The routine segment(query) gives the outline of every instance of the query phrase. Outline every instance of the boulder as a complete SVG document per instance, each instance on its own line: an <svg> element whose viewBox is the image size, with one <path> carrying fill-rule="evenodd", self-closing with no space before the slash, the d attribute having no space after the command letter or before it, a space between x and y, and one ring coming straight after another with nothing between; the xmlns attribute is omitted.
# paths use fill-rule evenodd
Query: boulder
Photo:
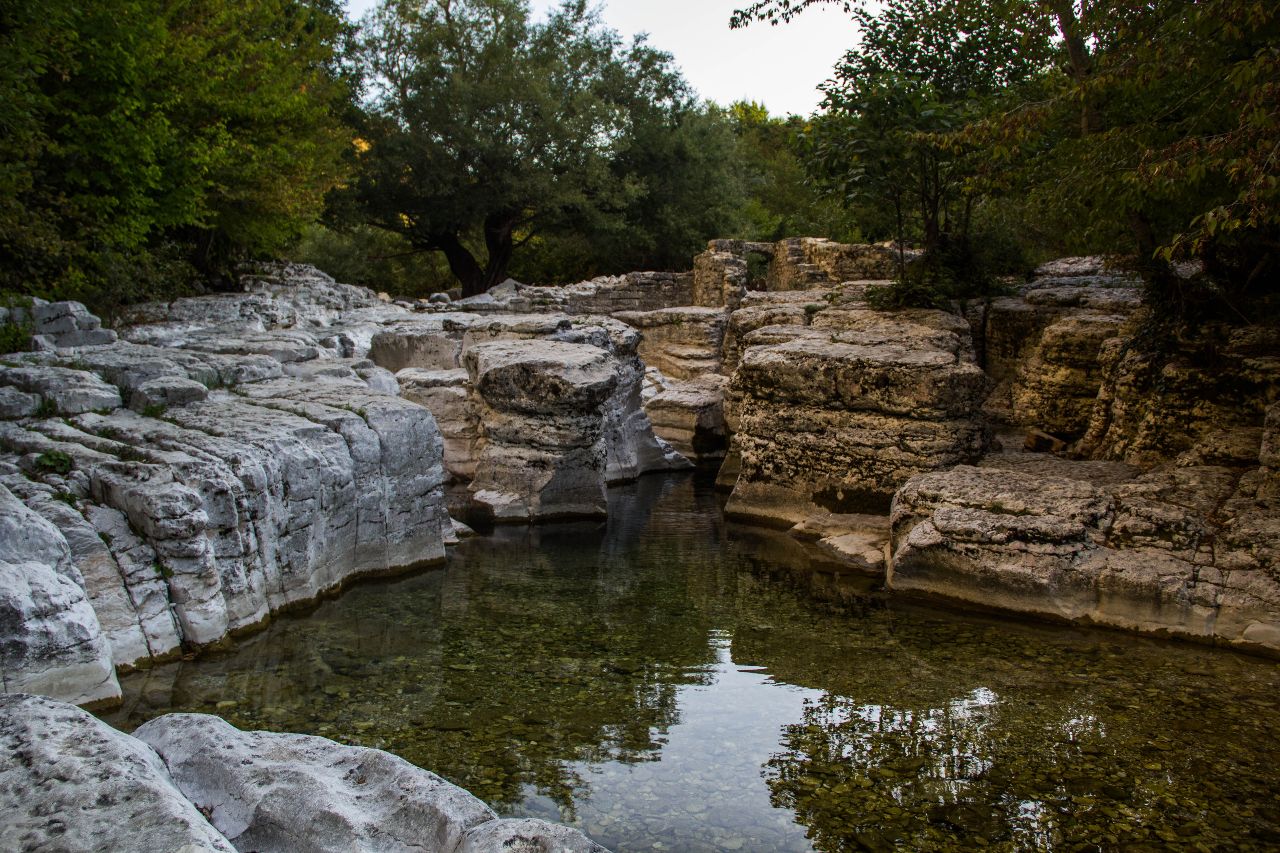
<svg viewBox="0 0 1280 853"><path fill-rule="evenodd" d="M1222 525L1211 512L1232 489L1234 478L1219 470L1157 472L1115 485L1100 488L1080 479L1030 475L1014 471L961 466L949 471L925 474L908 481L895 498L891 516L893 554L887 585L897 592L942 598L969 606L1224 643L1280 655L1280 581L1273 555L1258 544L1274 540L1274 509L1242 514ZM1243 548L1240 534L1252 541Z"/></svg>
<svg viewBox="0 0 1280 853"><path fill-rule="evenodd" d="M134 735L157 751L180 789L238 849L269 851L356 851L463 850L487 853L512 850L603 851L576 831L540 821L501 821L489 807L467 792L391 754L377 750L342 745L320 737L240 731L215 716L170 713L141 726Z"/></svg>
<svg viewBox="0 0 1280 853"><path fill-rule="evenodd" d="M482 434L477 445L476 476L470 487L477 506L499 521L523 521L535 518L603 515L605 511L605 450L602 438L603 407L617 388L617 362L606 352L593 346L549 341L483 343L469 349L466 356L468 374L479 401Z"/></svg>
<svg viewBox="0 0 1280 853"><path fill-rule="evenodd" d="M119 732L76 707L42 697L23 694L0 696L0 805L5 817L0 823L0 846L7 850L90 850L217 851L231 853L236 849L176 787L159 756L144 743Z"/></svg>

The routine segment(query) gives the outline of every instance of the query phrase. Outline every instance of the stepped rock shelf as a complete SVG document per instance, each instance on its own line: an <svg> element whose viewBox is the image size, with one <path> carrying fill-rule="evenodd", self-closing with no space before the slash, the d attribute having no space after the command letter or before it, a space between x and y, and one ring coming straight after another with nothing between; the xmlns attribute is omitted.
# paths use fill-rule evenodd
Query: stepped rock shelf
<svg viewBox="0 0 1280 853"><path fill-rule="evenodd" d="M506 283L470 300L395 302L300 266L272 265L245 277L243 292L135 307L113 331L77 303L38 303L0 317L32 326L35 351L0 358L0 666L5 694L40 694L77 705L109 704L120 697L116 674L222 641L356 578L440 561L469 522L528 522L604 515L606 487L651 472L717 464L731 518L788 529L830 568L875 576L890 593L943 599L952 605L1174 635L1280 655L1280 342L1271 330L1235 330L1216 349L1213 371L1180 356L1158 363L1129 344L1144 317L1136 281L1091 258L1054 262L1002 298L950 310L874 311L866 291L892 274L899 257L893 248L794 238L775 244L714 241L688 274L636 273L556 288ZM108 730L93 742L129 758L141 784L197 834L276 849L240 821L199 823L201 797L234 802L253 785L232 768L199 765ZM309 783L336 816L356 813L329 765L391 759L347 756L337 744L290 742L276 766L324 763ZM23 698L5 706L31 719L6 731L9 752L62 726L91 726L72 709ZM201 735L233 751L265 749L267 736L183 720L165 742ZM450 827L453 849L496 849L500 835ZM435 782L416 780L400 793L415 800Z"/></svg>

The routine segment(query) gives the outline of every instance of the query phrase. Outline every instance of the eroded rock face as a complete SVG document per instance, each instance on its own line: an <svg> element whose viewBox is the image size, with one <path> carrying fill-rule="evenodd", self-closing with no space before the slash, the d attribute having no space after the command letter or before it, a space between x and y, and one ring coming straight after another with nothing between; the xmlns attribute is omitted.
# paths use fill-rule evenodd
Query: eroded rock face
<svg viewBox="0 0 1280 853"><path fill-rule="evenodd" d="M965 324L961 319L935 310L887 314L852 305L829 308L822 302L807 326L767 326L750 333L730 390L734 444L741 457L741 470L727 509L733 515L789 526L813 514L884 510L898 487L915 473L947 467L976 458L985 449L986 431L977 411L987 388L987 379L974 362Z"/></svg>
<svg viewBox="0 0 1280 853"><path fill-rule="evenodd" d="M893 556L888 586L898 591L920 593L991 608L1154 633L1167 633L1280 653L1280 584L1274 555L1255 546L1242 551L1239 530L1251 538L1274 528L1275 508L1257 503L1256 494L1224 524L1219 507L1231 512L1229 497L1240 490L1239 473L1224 468L1162 468L1124 482L1099 487L1079 479L1029 475L1014 471L963 466L912 478L896 496L892 510Z"/></svg>
<svg viewBox="0 0 1280 853"><path fill-rule="evenodd" d="M76 707L35 695L0 695L0 806L5 816L0 822L0 846L7 850L118 850L215 851L231 853L236 849L177 788L159 756L149 746L110 727Z"/></svg>
<svg viewBox="0 0 1280 853"><path fill-rule="evenodd" d="M620 312L614 316L639 330L644 334L638 348L638 354L646 367L656 368L669 377L681 380L690 380L721 372L721 355L724 338L726 314L721 310L710 308L693 308L681 307L649 312Z"/></svg>
<svg viewBox="0 0 1280 853"><path fill-rule="evenodd" d="M490 464L480 471L481 454L499 454L498 445L528 457L525 473L546 463L535 414L525 411L528 422L513 421L502 389L490 382L482 392L469 372L471 352L478 347L505 344L506 358L524 360L520 379L541 390L560 386L583 357L606 363L614 376L608 400L598 403L589 395L558 399L551 405L567 418L577 405L583 423L594 421L604 453L603 483L627 481L650 471L677 470L691 464L655 435L641 402L644 366L639 357L640 333L623 322L605 317L572 317L556 314L527 316L497 314L471 315L447 313L394 324L373 338L371 357L396 369L408 398L435 408L441 418L449 470L456 480L470 484L481 513L492 514L497 499L506 507L499 519L533 519L566 513L569 505L555 510L534 495L549 483L566 481L538 477L490 476L501 471ZM580 503L583 515L599 514L595 497ZM585 452L572 467L584 471L594 466ZM483 441L491 423L496 440ZM572 446L579 446L585 437L578 435Z"/></svg>
<svg viewBox="0 0 1280 853"><path fill-rule="evenodd" d="M57 528L0 486L0 571L0 680L5 692L41 693L65 697L80 704L94 704L116 699L121 695L111 657L111 648L85 592L85 582L72 559L71 549Z"/></svg>
<svg viewBox="0 0 1280 853"><path fill-rule="evenodd" d="M1107 368L1105 353L1132 332L1131 320L1141 301L1140 281L1131 275L1109 268L1104 258L1067 258L1040 267L1032 281L1017 288L1015 294L969 310L980 362L996 384L984 407L995 420L1041 430L1068 442L1084 435Z"/></svg>
<svg viewBox="0 0 1280 853"><path fill-rule="evenodd" d="M170 713L137 729L136 737L156 750L185 796L209 815L211 824L243 851L407 851L411 850L472 851L550 850L594 853L604 850L574 830L534 820L503 821L476 797L430 773L383 751L341 745L320 737L240 731L215 716Z"/></svg>
<svg viewBox="0 0 1280 853"><path fill-rule="evenodd" d="M1100 355L1106 374L1086 432L1078 444L1079 453L1097 458L1118 459L1138 464L1155 464L1184 455L1206 462L1231 465L1256 464L1256 451L1269 404L1280 398L1280 331L1259 327L1248 327L1234 330L1205 328L1185 351L1163 357L1112 339Z"/></svg>
<svg viewBox="0 0 1280 853"><path fill-rule="evenodd" d="M665 380L661 388L645 402L644 409L653 425L653 431L686 458L707 461L723 459L727 451L729 438L724 409L724 400L729 380L724 375L712 374L697 379L686 381Z"/></svg>
<svg viewBox="0 0 1280 853"><path fill-rule="evenodd" d="M481 436L477 444L475 478L471 486L474 501L501 521L605 514L605 448L602 439L603 407L617 389L617 363L606 351L584 344L538 341L481 344L471 348L466 355L467 372L480 400Z"/></svg>

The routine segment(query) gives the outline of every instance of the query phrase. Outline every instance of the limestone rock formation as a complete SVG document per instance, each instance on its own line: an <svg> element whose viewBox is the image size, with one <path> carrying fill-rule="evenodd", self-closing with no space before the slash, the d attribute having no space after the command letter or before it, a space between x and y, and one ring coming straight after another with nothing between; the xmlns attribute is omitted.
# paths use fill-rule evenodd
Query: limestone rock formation
<svg viewBox="0 0 1280 853"><path fill-rule="evenodd" d="M14 666L59 697L94 702L115 693L114 679L54 650L82 637L78 653L123 669L172 656L184 647L211 643L356 577L437 561L457 535L446 508L445 482L473 479L477 505L523 507L500 515L527 519L601 511L604 484L690 464L654 435L639 398L643 374L637 330L607 317L459 313L457 303L414 311L304 267L269 264L244 279L244 291L133 307L121 332L86 340L101 324L78 303L40 303L32 310L49 346L38 352L13 354L0 367L0 479L27 508L52 524L77 573L73 584L16 542L7 572L21 572L24 593L9 602L27 632L47 609L69 618L62 636L14 652ZM563 289L564 302L579 308L650 310L687 297L691 276L638 274ZM605 393L550 395L542 412L514 403L513 394L557 388L581 358L597 364ZM464 363L467 352L506 342L509 359L536 368L503 387L492 364L471 378ZM39 675L56 659L65 677ZM537 471L550 457L578 460ZM498 292L518 297L523 287L510 283ZM32 657L38 647L53 656L43 664ZM442 436L431 408L445 421Z"/></svg>
<svg viewBox="0 0 1280 853"><path fill-rule="evenodd" d="M152 720L131 736L120 733L76 707L37 695L0 695L0 803L6 818L0 822L0 846L7 850L261 851L267 853L436 850L487 853L554 850L569 853L607 853L577 831L540 820L501 820L487 805L463 790L384 751L341 745L320 737L240 731L216 717L175 713Z"/></svg>
<svg viewBox="0 0 1280 853"><path fill-rule="evenodd" d="M943 468L977 458L985 448L986 431L978 412L988 381L974 361L966 323L941 311L911 311L886 314L856 305L831 308L820 302L809 326L768 326L750 333L730 389L734 444L742 466L727 509L731 515L789 526L812 514L874 511L887 508L895 490L915 473Z"/></svg>
<svg viewBox="0 0 1280 853"><path fill-rule="evenodd" d="M476 797L436 776L384 751L338 744L322 737L240 731L215 716L171 713L147 723L135 732L136 738L156 750L184 795L209 816L210 822L240 850L273 851L381 851L422 849L484 853L525 849L551 849L585 853L604 851L577 831L538 820L504 821Z"/></svg>
<svg viewBox="0 0 1280 853"><path fill-rule="evenodd" d="M73 560L71 548L57 528L0 486L0 579L0 680L4 692L32 692L63 696L82 704L94 704L120 697L111 655L112 650L86 593L85 580Z"/></svg>
<svg viewBox="0 0 1280 853"><path fill-rule="evenodd" d="M616 363L607 352L589 345L546 341L529 342L498 342L473 346L466 355L467 373L478 395L482 432L477 444L473 500L501 521L605 514L605 450L602 431L603 407L618 387Z"/></svg>
<svg viewBox="0 0 1280 853"><path fill-rule="evenodd" d="M7 850L61 850L235 851L235 847L205 819L197 807L179 791L158 755L147 744L119 732L76 707L35 695L0 695L0 812L0 848Z"/></svg>
<svg viewBox="0 0 1280 853"><path fill-rule="evenodd" d="M913 478L896 495L892 511L893 555L888 584L893 590L935 596L982 607L1156 633L1162 633L1280 652L1280 579L1273 552L1246 547L1232 531L1248 529L1251 537L1275 528L1276 507L1253 507L1224 523L1215 508L1226 507L1238 479L1229 469L1167 467L1103 488L1078 479L1028 475L1016 471L962 466Z"/></svg>
<svg viewBox="0 0 1280 853"><path fill-rule="evenodd" d="M1087 429L1107 367L1105 354L1131 332L1131 321L1141 302L1140 282L1130 274L1110 270L1102 258L1067 258L1041 267L1032 281L1017 288L1014 295L992 300L989 304L971 307L969 314L979 360L996 384L984 406L988 414L1002 422L1035 428L1069 442L1082 436Z"/></svg>
<svg viewBox="0 0 1280 853"><path fill-rule="evenodd" d="M686 458L707 461L723 459L728 448L729 435L724 410L724 400L729 380L721 374L709 374L702 377L686 381L664 380L661 388L645 402L644 409L652 424L654 432Z"/></svg>
<svg viewBox="0 0 1280 853"><path fill-rule="evenodd" d="M640 330L644 334L638 348L638 354L646 366L658 369L664 374L675 379L689 380L720 372L726 315L723 310L711 308L677 307L648 312L617 312L614 317Z"/></svg>

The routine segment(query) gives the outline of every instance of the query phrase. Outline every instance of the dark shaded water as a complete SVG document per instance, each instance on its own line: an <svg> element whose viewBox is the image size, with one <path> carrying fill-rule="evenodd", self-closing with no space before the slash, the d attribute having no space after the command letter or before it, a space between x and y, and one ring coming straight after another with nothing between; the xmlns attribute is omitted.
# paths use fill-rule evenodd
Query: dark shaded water
<svg viewBox="0 0 1280 853"><path fill-rule="evenodd" d="M652 477L612 492L610 522L502 529L458 546L446 567L397 581L362 584L305 615L282 618L232 650L122 678L127 704L106 719L127 729L169 709L218 713L239 727L304 732L388 750L463 785L507 815L535 815L573 823L616 851L785 850L1263 850L1280 848L1280 665L1228 652L1107 633L967 618L868 599L839 606L817 603L782 579L805 558L785 535L728 527L706 477Z"/></svg>

